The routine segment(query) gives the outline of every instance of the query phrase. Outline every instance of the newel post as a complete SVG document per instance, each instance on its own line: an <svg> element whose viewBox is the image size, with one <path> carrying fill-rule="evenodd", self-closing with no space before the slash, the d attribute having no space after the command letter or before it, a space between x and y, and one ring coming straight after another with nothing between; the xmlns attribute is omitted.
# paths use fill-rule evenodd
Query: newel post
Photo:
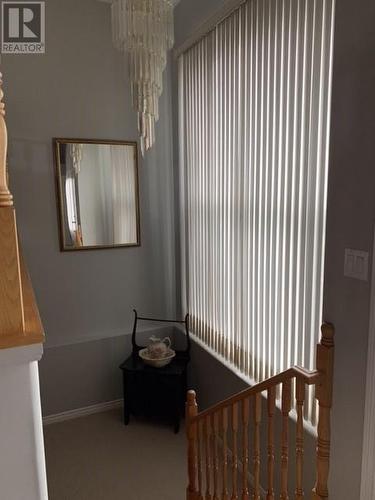
<svg viewBox="0 0 375 500"><path fill-rule="evenodd" d="M0 75L0 336L13 336L22 335L25 330L19 254L17 231L15 213L13 205L13 198L8 187L7 171L6 167L7 149L7 130L5 120L5 107L2 101L3 96L1 74Z"/></svg>
<svg viewBox="0 0 375 500"><path fill-rule="evenodd" d="M188 485L186 495L186 500L197 500L198 496L197 487L197 451L196 447L197 439L197 423L191 420L198 414L198 408L196 400L196 395L195 391L191 390L187 392L186 413L186 424L188 444Z"/></svg>
<svg viewBox="0 0 375 500"><path fill-rule="evenodd" d="M325 323L322 327L322 338L320 343L317 347L317 369L322 375L322 380L316 387L316 397L319 405L318 428L317 451L317 472L316 483L313 492L313 500L324 500L328 498L328 479L329 473L330 451L331 432L330 419L332 403L333 370L334 354L334 330L333 325Z"/></svg>
<svg viewBox="0 0 375 500"><path fill-rule="evenodd" d="M6 167L7 149L7 130L5 120L5 106L2 101L4 94L2 88L2 76L0 72L0 207L6 207L13 206L13 198L9 190L8 186L7 171Z"/></svg>

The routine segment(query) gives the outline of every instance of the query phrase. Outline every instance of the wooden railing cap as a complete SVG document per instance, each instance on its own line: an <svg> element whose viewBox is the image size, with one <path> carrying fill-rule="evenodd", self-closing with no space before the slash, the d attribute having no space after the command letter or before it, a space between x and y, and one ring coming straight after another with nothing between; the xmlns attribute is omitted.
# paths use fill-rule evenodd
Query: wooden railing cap
<svg viewBox="0 0 375 500"><path fill-rule="evenodd" d="M195 405L196 403L196 392L193 390L189 390L187 394L187 403L190 407L190 405Z"/></svg>
<svg viewBox="0 0 375 500"><path fill-rule="evenodd" d="M333 347L334 345L334 327L332 324L328 323L323 323L321 330L322 336L321 340L321 344L326 347Z"/></svg>

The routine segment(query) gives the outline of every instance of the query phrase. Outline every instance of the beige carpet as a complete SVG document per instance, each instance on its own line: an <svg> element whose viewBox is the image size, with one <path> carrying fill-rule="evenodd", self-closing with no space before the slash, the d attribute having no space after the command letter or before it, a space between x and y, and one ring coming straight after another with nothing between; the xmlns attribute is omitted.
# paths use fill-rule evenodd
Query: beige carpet
<svg viewBox="0 0 375 500"><path fill-rule="evenodd" d="M49 495L49 500L181 500L185 499L186 477L186 453L185 434L183 429L175 436L171 427L153 422L133 420L127 428L122 424L121 411L117 410L50 425L44 427Z"/></svg>

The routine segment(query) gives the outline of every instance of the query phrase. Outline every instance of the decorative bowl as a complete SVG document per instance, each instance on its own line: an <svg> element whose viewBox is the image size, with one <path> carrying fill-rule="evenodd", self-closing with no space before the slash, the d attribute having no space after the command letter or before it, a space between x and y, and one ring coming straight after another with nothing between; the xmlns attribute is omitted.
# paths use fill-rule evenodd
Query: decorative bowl
<svg viewBox="0 0 375 500"><path fill-rule="evenodd" d="M145 364L152 366L156 368L161 368L168 365L176 355L175 351L171 349L168 349L167 354L165 357L159 358L154 358L150 357L148 350L148 348L144 348L139 351L139 355L142 360L143 360Z"/></svg>

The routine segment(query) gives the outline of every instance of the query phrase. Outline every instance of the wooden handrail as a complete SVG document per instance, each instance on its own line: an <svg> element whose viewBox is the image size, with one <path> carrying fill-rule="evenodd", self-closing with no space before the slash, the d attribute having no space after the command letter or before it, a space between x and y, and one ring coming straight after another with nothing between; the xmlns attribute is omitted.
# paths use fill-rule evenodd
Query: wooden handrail
<svg viewBox="0 0 375 500"><path fill-rule="evenodd" d="M294 378L301 380L307 385L318 385L322 378L322 374L318 370L310 371L298 366L295 366L253 386L238 393L212 406L196 415L192 420L198 420L221 410L226 407L230 406L252 396L265 391L282 383L293 379Z"/></svg>
<svg viewBox="0 0 375 500"><path fill-rule="evenodd" d="M267 397L266 452L266 468L268 485L265 496L269 500L275 500L275 477L279 480L280 500L290 499L290 446L289 417L292 406L292 397L295 402L297 415L295 439L295 484L293 491L295 500L304 499L303 482L304 444L303 433L303 418L306 387L315 384L315 397L318 403L318 415L316 465L316 482L311 494L311 500L327 500L330 451L330 416L332 401L332 388L334 345L334 330L332 325L325 323L322 327L322 338L317 347L316 370L311 371L295 366L231 397L198 414L195 391L189 391L187 398L187 420L189 483L186 500L228 500L227 474L228 468L228 455L230 455L232 475L230 499L250 500L250 492L248 471L249 459L249 436L252 435L252 499L257 500L261 499L261 487L260 483L261 471L261 393ZM281 433L277 440L281 443L279 464L281 471L275 476L275 405L279 386L281 390ZM205 440L215 444L211 447L206 444L203 464L201 451L202 445L202 434L198 430L205 425ZM230 421L231 437L230 441L231 451L227 449L228 414L231 415ZM216 448L219 441L224 448L220 454ZM218 476L218 470L223 470L222 482ZM249 419L249 406L252 410L253 419ZM242 446L238 447L238 440L241 435ZM238 475L242 473L242 480L238 480ZM249 435L249 426L253 427ZM294 378L296 383L292 384Z"/></svg>

